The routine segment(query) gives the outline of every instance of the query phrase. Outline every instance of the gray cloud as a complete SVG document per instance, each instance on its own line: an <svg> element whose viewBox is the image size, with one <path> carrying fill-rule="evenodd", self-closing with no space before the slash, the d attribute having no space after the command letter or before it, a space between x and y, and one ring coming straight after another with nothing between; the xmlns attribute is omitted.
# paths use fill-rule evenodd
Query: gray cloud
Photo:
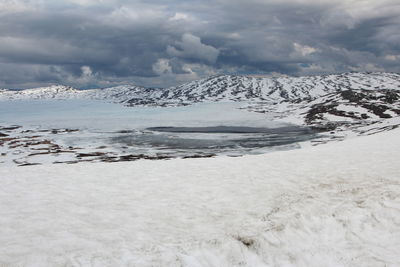
<svg viewBox="0 0 400 267"><path fill-rule="evenodd" d="M349 71L372 71L377 70L400 72L400 46L400 4L395 0L372 1L306 0L251 0L247 1L231 0L209 0L169 1L85 0L56 1L46 0L2 0L0 4L0 87L19 88L61 83L84 88L125 83L132 83L148 86L169 86L210 75L221 73L249 74L256 73L278 73L294 75L314 74Z"/></svg>
<svg viewBox="0 0 400 267"><path fill-rule="evenodd" d="M200 38L191 34L185 33L182 37L181 41L176 42L175 46L168 45L167 49L167 53L169 56L182 58L191 60L196 61L205 61L211 63L215 63L219 53L218 49L215 48L209 45L203 44L200 39Z"/></svg>

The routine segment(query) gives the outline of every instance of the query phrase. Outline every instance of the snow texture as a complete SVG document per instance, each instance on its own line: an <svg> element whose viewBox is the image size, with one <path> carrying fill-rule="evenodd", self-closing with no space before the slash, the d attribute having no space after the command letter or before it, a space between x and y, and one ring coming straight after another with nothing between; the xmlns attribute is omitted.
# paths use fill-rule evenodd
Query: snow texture
<svg viewBox="0 0 400 267"><path fill-rule="evenodd" d="M236 158L222 157L210 159L199 159L159 161L142 161L109 164L101 163L70 165L51 165L20 167L0 167L0 266L400 266L400 173L398 161L400 157L400 129L386 132L299 150L277 152L269 154Z"/></svg>

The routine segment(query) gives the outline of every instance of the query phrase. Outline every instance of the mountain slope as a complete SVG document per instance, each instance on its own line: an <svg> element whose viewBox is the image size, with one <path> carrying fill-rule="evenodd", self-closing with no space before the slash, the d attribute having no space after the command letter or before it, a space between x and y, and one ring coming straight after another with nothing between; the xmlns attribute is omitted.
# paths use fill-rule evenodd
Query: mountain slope
<svg viewBox="0 0 400 267"><path fill-rule="evenodd" d="M229 101L265 101L277 103L283 101L297 102L313 100L323 95L337 91L347 90L351 89L355 90L362 89L368 90L385 89L400 89L400 75L392 73L345 73L347 74L318 76L296 77L264 78L225 75L213 77L187 83L180 86L163 89L150 90L144 95L141 94L136 97L124 102L130 105L166 105L183 104L185 105L200 102Z"/></svg>
<svg viewBox="0 0 400 267"><path fill-rule="evenodd" d="M393 73L343 73L345 74L316 76L295 77L261 78L241 76L225 75L211 77L204 79L187 83L179 86L167 88L147 88L129 85L101 89L79 90L65 86L55 86L22 90L0 90L0 100L17 99L69 99L73 98L106 100L134 105L169 105L190 104L199 102L230 101L260 101L279 102L284 101L297 102L315 99L319 97L336 91L355 90L400 89L400 75Z"/></svg>
<svg viewBox="0 0 400 267"><path fill-rule="evenodd" d="M358 74L360 73L346 73L348 74L320 76L299 77L261 78L237 76L220 76L193 82L169 89L168 98L177 99L184 101L225 100L227 99L235 101L252 99L253 100L266 100L279 102L283 100L296 101L313 99L319 96L339 90L354 89L400 89L400 75L396 74L382 73Z"/></svg>

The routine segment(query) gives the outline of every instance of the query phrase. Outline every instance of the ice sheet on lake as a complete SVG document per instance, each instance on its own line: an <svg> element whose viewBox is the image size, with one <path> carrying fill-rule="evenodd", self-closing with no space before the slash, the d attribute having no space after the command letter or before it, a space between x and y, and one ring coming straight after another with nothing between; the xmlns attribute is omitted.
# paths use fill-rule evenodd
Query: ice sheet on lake
<svg viewBox="0 0 400 267"><path fill-rule="evenodd" d="M38 100L33 101L23 101L1 102L0 109L0 123L39 125L46 127L66 127L89 128L93 130L103 130L105 131L127 129L138 129L150 127L167 126L216 126L221 125L240 126L263 127L278 127L286 124L274 122L268 119L266 115L239 109L244 104L236 103L202 103L189 106L173 107L126 107L121 105L102 102L103 101L77 100L50 100L46 101Z"/></svg>
<svg viewBox="0 0 400 267"><path fill-rule="evenodd" d="M134 154L178 156L191 156L200 154L215 155L219 154L236 155L251 153L262 153L273 150L297 147L295 143L311 139L315 137L314 133L308 129L271 121L267 115L241 109L243 103L205 103L188 106L174 107L130 107L98 101L80 100L37 100L33 101L22 101L2 102L0 106L0 124L15 124L25 126L22 130L31 133L36 133L40 132L42 137L62 146L61 150L72 147L83 148L86 153L99 153L99 147L107 147L100 152L113 154L110 156ZM31 162L25 158L12 158L18 162L39 163L46 162L36 160L45 156L35 156L35 160ZM169 134L165 131L166 127L173 127ZM37 154L37 151L29 151L27 155ZM58 128L68 129L60 134ZM41 131L50 130L47 136ZM52 128L57 133L52 135Z"/></svg>

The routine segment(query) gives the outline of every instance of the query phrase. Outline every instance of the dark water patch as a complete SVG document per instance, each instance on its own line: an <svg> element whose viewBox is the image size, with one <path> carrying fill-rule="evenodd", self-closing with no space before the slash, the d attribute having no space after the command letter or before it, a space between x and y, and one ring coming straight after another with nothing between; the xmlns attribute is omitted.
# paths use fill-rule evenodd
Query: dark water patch
<svg viewBox="0 0 400 267"><path fill-rule="evenodd" d="M273 134L294 133L313 133L312 129L305 127L291 126L275 128L255 127L231 126L212 126L208 127L153 127L147 128L147 130L159 132L182 133L229 133L233 134L238 133L236 134L257 133Z"/></svg>
<svg viewBox="0 0 400 267"><path fill-rule="evenodd" d="M244 154L264 148L284 146L295 144L301 142L317 138L316 131L309 128L292 126L276 128L242 127L236 126L213 126L211 127L156 127L148 128L144 131L115 136L111 140L112 143L127 146L131 148L160 151L182 155L184 156L189 153L212 153L217 154L234 152L235 153Z"/></svg>

